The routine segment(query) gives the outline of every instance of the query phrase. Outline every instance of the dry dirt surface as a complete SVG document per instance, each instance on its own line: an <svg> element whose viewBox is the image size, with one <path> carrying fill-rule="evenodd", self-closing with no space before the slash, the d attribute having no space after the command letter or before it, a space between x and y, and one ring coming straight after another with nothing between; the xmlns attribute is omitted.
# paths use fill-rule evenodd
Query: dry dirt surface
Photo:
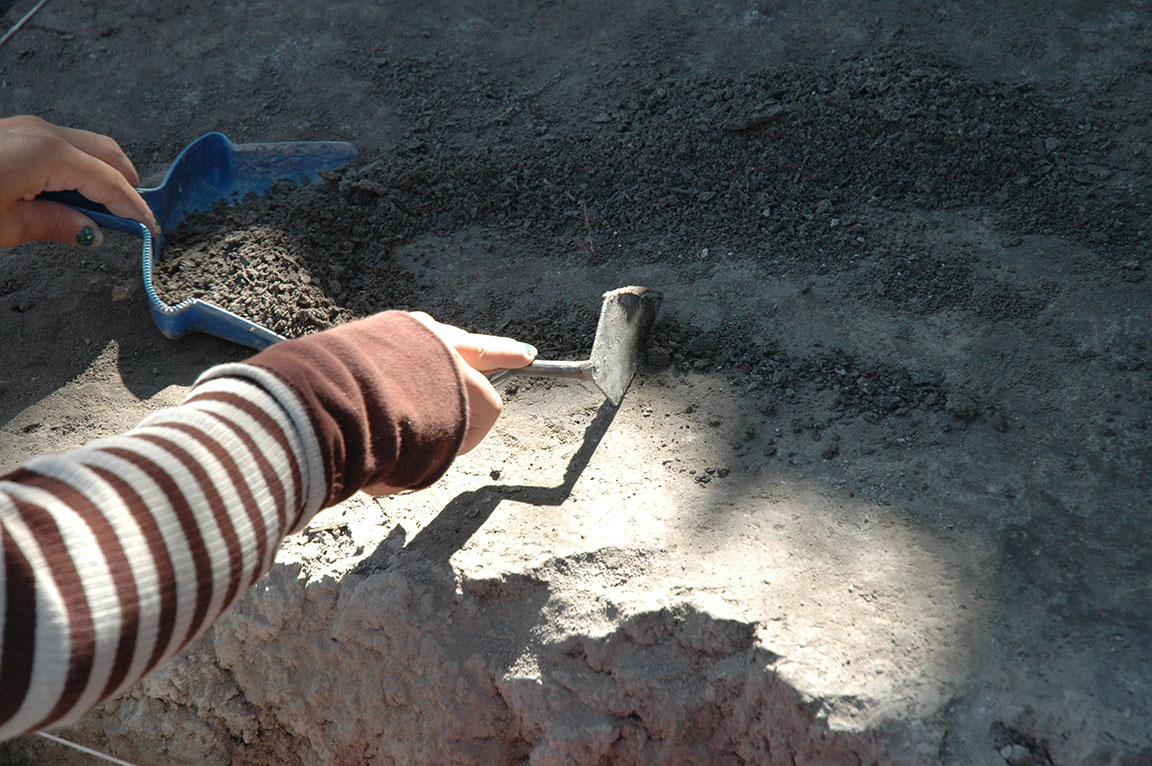
<svg viewBox="0 0 1152 766"><path fill-rule="evenodd" d="M1145 0L982 2L539 2L83 3L56 0L0 49L0 109L112 134L154 184L186 143L216 129L238 142L335 139L357 144L358 159L319 180L199 213L171 234L157 266L157 287L170 301L201 295L289 336L390 307L421 309L470 329L514 335L563 360L587 355L603 291L633 283L666 295L643 365L619 411L579 384L525 381L507 388L505 414L491 437L430 491L379 500L356 496L286 543L272 574L175 662L64 734L136 763L339 764L774 764L1121 765L1152 764L1152 431L1152 260L1152 6ZM178 401L198 371L248 352L204 335L169 342L152 326L140 282L139 241L114 234L100 251L34 244L1 254L0 469L130 427L146 413ZM7 763L90 762L32 737L0 749ZM0 20L6 30L32 2L11 4Z"/></svg>

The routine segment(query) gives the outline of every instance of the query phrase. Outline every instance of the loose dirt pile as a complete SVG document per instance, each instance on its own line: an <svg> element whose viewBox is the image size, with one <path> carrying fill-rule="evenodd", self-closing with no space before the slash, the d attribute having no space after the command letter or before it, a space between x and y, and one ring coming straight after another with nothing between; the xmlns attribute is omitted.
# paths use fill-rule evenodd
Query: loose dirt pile
<svg viewBox="0 0 1152 766"><path fill-rule="evenodd" d="M1104 259L1090 266L1132 281L1144 272L1119 254L1146 237L1152 202L1103 164L1113 144L1106 119L1082 120L1030 87L983 82L907 49L891 48L869 58L847 59L835 66L800 65L732 77L700 76L655 61L593 81L602 102L567 120L535 104L510 100L493 127L500 140L476 145L460 142L459 94L425 99L408 90L420 138L365 164L355 164L304 188L281 186L264 196L194 216L172 234L154 273L159 292L171 303L186 297L203 297L284 335L295 336L384 309L414 307L451 321L469 321L471 313L437 282L454 275L413 271L390 257L391 248L433 234L444 237L474 230L507 231L540 258L593 266L608 262L625 272L639 265L689 257L719 258L732 247L759 278L798 272L834 276L844 288L885 309L924 315L966 309L988 321L1033 319L1048 305L1056 284L1042 278L1025 287L979 280L964 255L927 245L921 235L932 214L961 207L980 207L1009 249L1027 235L1061 235L1094 248ZM916 408L950 411L966 421L980 412L971 392L946 389L939 374L913 372L896 364L863 364L841 350L797 360L734 319L706 330L664 323L657 332L656 366L668 359L683 369L736 368L788 391L803 381L822 389L836 387L834 409L875 418ZM593 306L517 306L500 330L530 339L547 354L586 350L595 318ZM483 73L464 97L480 104L497 96ZM426 66L404 63L395 72L401 83Z"/></svg>

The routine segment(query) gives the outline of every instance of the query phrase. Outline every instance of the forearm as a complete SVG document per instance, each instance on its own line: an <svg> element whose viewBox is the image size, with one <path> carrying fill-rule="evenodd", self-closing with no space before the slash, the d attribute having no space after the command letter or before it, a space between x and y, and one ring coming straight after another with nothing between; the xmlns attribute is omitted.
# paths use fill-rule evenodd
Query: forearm
<svg viewBox="0 0 1152 766"><path fill-rule="evenodd" d="M100 441L64 456L38 458L0 482L0 516L3 522L3 566L0 590L5 625L0 654L0 738L69 721L133 682L192 640L269 568L283 535L318 509L327 489L310 415L287 385L263 370L235 368L233 375L208 381L194 390L192 402L156 414L128 434Z"/></svg>
<svg viewBox="0 0 1152 766"><path fill-rule="evenodd" d="M407 314L389 313L273 347L243 364L223 365L204 374L182 406L157 413L123 436L102 440L64 456L39 458L0 480L0 613L4 619L0 647L0 739L76 719L93 706L126 687L191 641L269 569L283 536L304 526L316 511L378 481L399 488L424 486L439 477L452 461L467 429L468 410L453 352Z"/></svg>

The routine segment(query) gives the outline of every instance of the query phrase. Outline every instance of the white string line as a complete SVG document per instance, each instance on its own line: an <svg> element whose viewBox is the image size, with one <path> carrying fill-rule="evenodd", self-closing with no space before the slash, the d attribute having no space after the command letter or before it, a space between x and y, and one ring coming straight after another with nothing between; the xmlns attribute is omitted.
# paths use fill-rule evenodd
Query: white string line
<svg viewBox="0 0 1152 766"><path fill-rule="evenodd" d="M119 766L134 766L133 764L63 738L58 736L43 732L37 732L37 735L44 738L96 757L110 763L116 764Z"/></svg>
<svg viewBox="0 0 1152 766"><path fill-rule="evenodd" d="M18 21L0 39L0 47L25 24L48 0L39 0L39 2Z"/></svg>

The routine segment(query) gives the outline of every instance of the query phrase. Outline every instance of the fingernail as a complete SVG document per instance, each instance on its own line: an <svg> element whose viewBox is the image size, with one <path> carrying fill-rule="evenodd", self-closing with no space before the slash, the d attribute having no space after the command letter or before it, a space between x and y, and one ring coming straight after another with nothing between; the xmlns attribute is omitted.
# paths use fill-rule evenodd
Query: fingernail
<svg viewBox="0 0 1152 766"><path fill-rule="evenodd" d="M530 357L534 358L539 354L536 348L525 341L523 344L527 353Z"/></svg>
<svg viewBox="0 0 1152 766"><path fill-rule="evenodd" d="M77 244L88 247L98 247L103 241L103 236L100 230L85 226L76 233L75 240Z"/></svg>

